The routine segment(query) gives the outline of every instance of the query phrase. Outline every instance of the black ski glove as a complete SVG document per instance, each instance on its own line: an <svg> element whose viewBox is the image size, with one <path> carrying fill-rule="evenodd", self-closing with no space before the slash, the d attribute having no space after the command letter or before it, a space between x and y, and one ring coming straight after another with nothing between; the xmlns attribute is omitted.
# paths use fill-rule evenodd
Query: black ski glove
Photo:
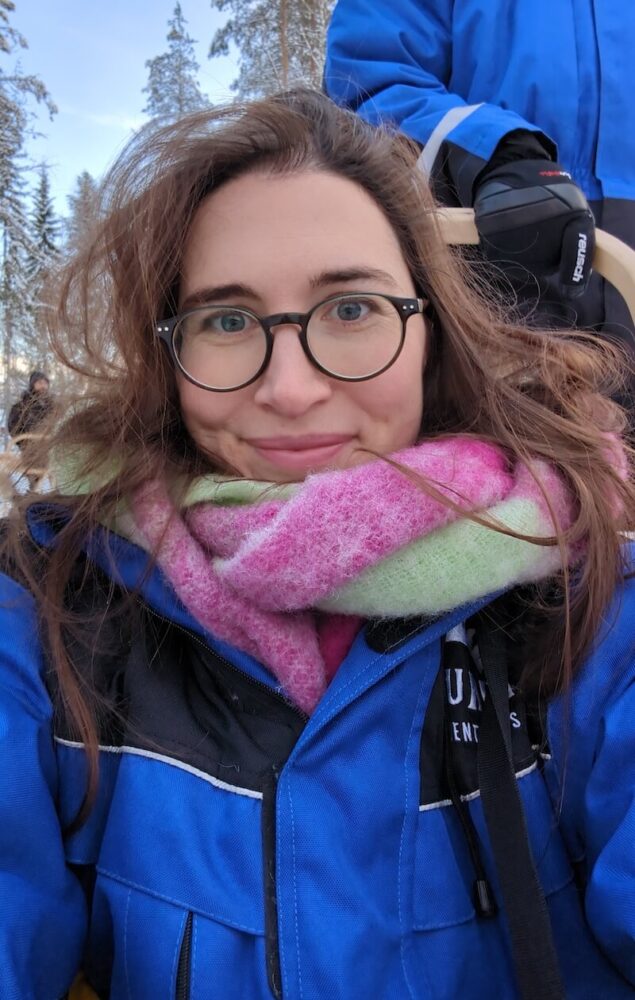
<svg viewBox="0 0 635 1000"><path fill-rule="evenodd" d="M485 256L504 267L515 264L542 275L555 273L564 296L572 298L582 294L586 289L590 277L595 241L594 219L585 196L566 171L558 164L545 159L519 159L484 171L480 176L474 198L475 221L481 238L481 247Z"/></svg>

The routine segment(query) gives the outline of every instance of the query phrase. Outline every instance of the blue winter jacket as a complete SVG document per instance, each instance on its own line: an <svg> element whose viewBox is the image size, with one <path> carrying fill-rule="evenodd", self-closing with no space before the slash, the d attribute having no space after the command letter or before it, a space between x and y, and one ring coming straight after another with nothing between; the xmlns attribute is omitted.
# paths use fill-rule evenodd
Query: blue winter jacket
<svg viewBox="0 0 635 1000"><path fill-rule="evenodd" d="M457 812L442 790L438 739L446 712L451 726L457 780L470 810L491 884L497 890L473 767L481 703L479 678L459 668L439 674L441 638L473 609L387 637L369 627L361 633L310 720L287 704L264 667L202 632L182 607L159 571L145 579L136 624L128 629L125 617L107 616L114 629L73 660L104 697L100 714L101 772L98 802L82 829L63 835L81 803L85 773L84 754L55 708L55 684L47 669L32 598L12 576L0 576L0 1000L60 1000L81 965L99 995L114 1000L265 1000L276 994L287 1000L431 998L435 1000L515 998L505 921L477 917L472 898L473 867ZM535 744L522 706L509 701L518 777L533 849L547 900L568 997L574 1000L631 997L635 984L635 658L632 654L635 584L629 581L618 597L605 632L579 678L568 707L555 701L548 712L548 746ZM118 537L103 534L88 546L88 559L101 568L98 585L138 583L146 556ZM80 572L72 607L97 607L94 593ZM585 921L571 862L583 867ZM33 531L40 541L51 540L35 516Z"/></svg>
<svg viewBox="0 0 635 1000"><path fill-rule="evenodd" d="M516 129L540 130L558 144L558 157L590 199L635 199L635 3L623 0L371 0L338 0L328 34L325 82L328 93L375 124L381 119L393 121L421 144L449 142L469 152L482 167L504 135ZM472 111L461 120L461 108Z"/></svg>

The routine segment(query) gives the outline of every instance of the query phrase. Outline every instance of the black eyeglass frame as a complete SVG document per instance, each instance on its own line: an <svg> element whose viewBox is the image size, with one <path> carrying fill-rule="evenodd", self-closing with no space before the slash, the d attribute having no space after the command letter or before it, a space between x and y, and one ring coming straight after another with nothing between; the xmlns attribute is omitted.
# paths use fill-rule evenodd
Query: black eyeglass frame
<svg viewBox="0 0 635 1000"><path fill-rule="evenodd" d="M157 323L153 334L167 345L172 360L187 380L198 387L209 391L225 393L244 388L256 381L265 371L270 361L274 342L272 328L281 325L295 325L300 328L299 339L305 355L310 363L318 370L330 377L344 382L363 382L379 376L394 364L402 351L405 340L407 321L412 315L423 315L430 300L423 298L407 298L372 292L350 292L331 296L315 305L307 313L287 312L261 317L248 308L222 303L211 303L190 309ZM349 298L354 299L365 297L381 297L392 304L401 320L402 330L399 345L390 361L380 369L368 375L360 376L345 376L334 373L323 366L312 354L307 337L308 324L315 311L331 302ZM178 324L191 315L212 308L235 310L247 314L259 323L265 333L266 345L265 356L257 372L248 380L237 385L225 388L213 387L200 382L187 372L181 363L174 345L174 337Z"/></svg>

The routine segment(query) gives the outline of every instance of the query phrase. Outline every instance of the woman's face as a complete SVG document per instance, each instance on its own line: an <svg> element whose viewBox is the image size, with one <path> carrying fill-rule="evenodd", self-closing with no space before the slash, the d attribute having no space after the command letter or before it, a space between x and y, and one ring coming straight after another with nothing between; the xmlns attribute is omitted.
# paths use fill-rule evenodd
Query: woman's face
<svg viewBox="0 0 635 1000"><path fill-rule="evenodd" d="M395 234L383 214L365 190L353 182L328 172L306 171L284 177L255 173L239 177L208 196L197 209L187 240L181 278L180 310L218 300L215 289L242 286L222 292L222 304L245 307L262 316L285 312L306 312L333 294L356 292L373 292L414 298L415 290ZM179 374L178 386L184 422L197 445L240 475L252 479L279 482L302 480L310 471L351 467L370 460L369 451L386 455L415 442L422 417L422 379L426 342L426 324L421 314L409 318L404 348L392 367L368 381L347 384L315 369L302 350L298 326L282 325L273 329L274 347L268 368L254 383L232 392L218 393L198 388Z"/></svg>

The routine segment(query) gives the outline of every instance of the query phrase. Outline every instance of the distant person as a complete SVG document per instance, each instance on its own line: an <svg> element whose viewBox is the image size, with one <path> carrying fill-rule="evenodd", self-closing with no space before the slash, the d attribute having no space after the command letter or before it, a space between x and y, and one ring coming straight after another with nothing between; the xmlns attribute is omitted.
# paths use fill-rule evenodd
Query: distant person
<svg viewBox="0 0 635 1000"><path fill-rule="evenodd" d="M529 308L536 304L538 278L542 299L536 321L546 325L592 326L633 345L633 324L620 294L594 276L589 284L595 224L635 247L635 5L617 0L576 0L572 3L506 0L383 0L338 0L328 32L325 86L330 96L372 122L392 121L424 148L420 163L433 180L437 197L450 204L474 207L484 253L498 263L505 261L519 265L506 271Z"/></svg>
<svg viewBox="0 0 635 1000"><path fill-rule="evenodd" d="M37 433L42 424L51 416L54 406L53 400L50 392L50 383L48 378L42 371L33 371L29 377L28 387L19 400L11 408L8 421L8 428L10 435L14 438L20 438L21 435ZM28 441L17 440L17 446L23 450Z"/></svg>
<svg viewBox="0 0 635 1000"><path fill-rule="evenodd" d="M47 421L51 419L54 409L54 401L50 391L50 381L44 372L36 370L29 375L28 388L11 408L8 421L8 431L12 438L17 438L16 443L23 455L27 471L30 465L40 465L45 459L45 452L40 441L21 436L41 434ZM41 476L29 475L30 486L36 485Z"/></svg>

